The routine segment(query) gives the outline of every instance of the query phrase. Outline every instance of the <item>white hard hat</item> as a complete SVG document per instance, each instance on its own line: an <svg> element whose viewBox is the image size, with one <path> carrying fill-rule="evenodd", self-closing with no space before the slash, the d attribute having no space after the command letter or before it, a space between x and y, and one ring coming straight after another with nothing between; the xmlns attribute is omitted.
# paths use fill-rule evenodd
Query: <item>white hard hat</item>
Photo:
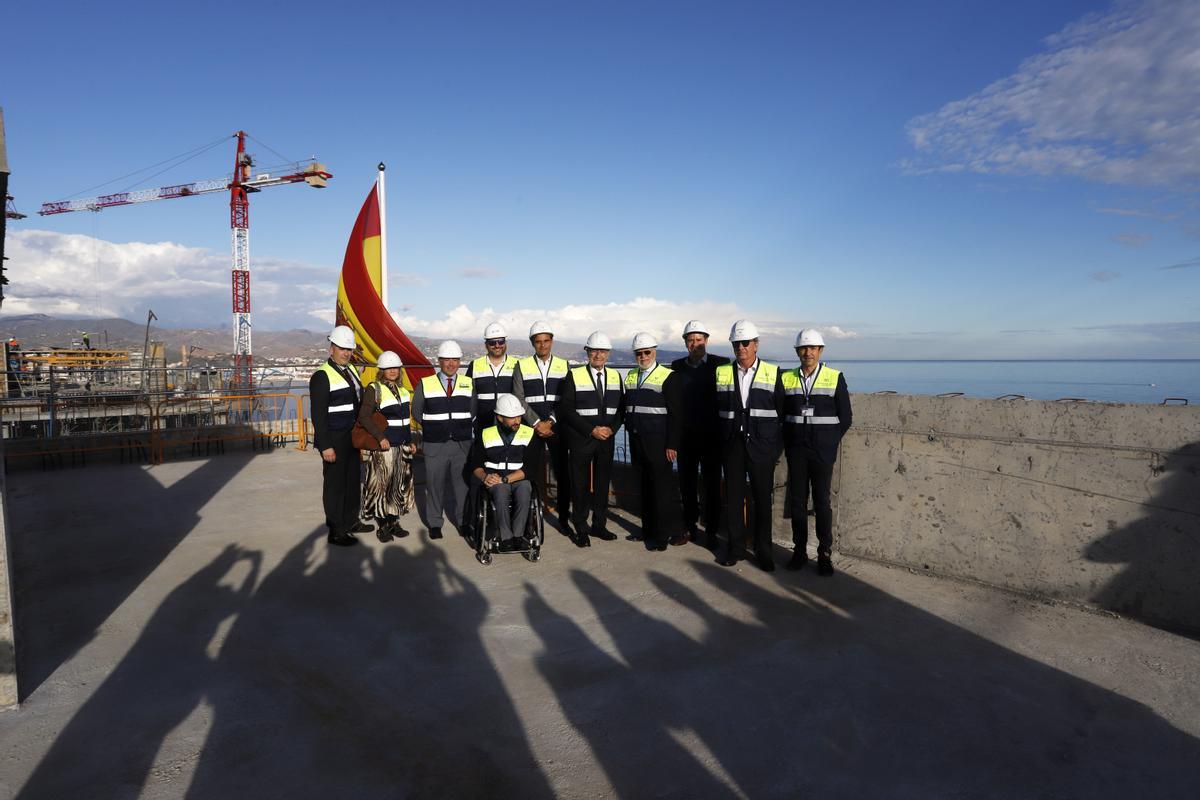
<svg viewBox="0 0 1200 800"><path fill-rule="evenodd" d="M389 350L381 353L377 361L377 369L382 370L393 368L398 368L402 366L401 358L394 352Z"/></svg>
<svg viewBox="0 0 1200 800"><path fill-rule="evenodd" d="M354 333L348 326L340 325L333 328L327 339L333 344L344 349L354 349L356 345Z"/></svg>
<svg viewBox="0 0 1200 800"><path fill-rule="evenodd" d="M799 348L803 346L814 346L825 347L825 342L821 333L814 329L806 329L800 331L796 338L795 347Z"/></svg>
<svg viewBox="0 0 1200 800"><path fill-rule="evenodd" d="M524 411L520 401L513 394L500 394L496 401L495 410L495 414L506 417L519 417L523 415Z"/></svg>
<svg viewBox="0 0 1200 800"><path fill-rule="evenodd" d="M687 336L692 333L699 333L708 336L710 332L707 325L698 320L691 320L684 325L683 336L686 340Z"/></svg>
<svg viewBox="0 0 1200 800"><path fill-rule="evenodd" d="M437 353L437 358L456 358L461 359L463 355L463 351L457 342L453 340L448 340L441 343L438 348Z"/></svg>
<svg viewBox="0 0 1200 800"><path fill-rule="evenodd" d="M612 344L610 339L605 333L598 331L591 333L586 341L585 346L587 349L600 350L612 350Z"/></svg>
<svg viewBox="0 0 1200 800"><path fill-rule="evenodd" d="M748 320L743 319L735 322L731 329L729 337L730 342L751 340L759 338L759 333L755 324Z"/></svg>
<svg viewBox="0 0 1200 800"><path fill-rule="evenodd" d="M493 322L485 327L483 334L484 340L502 338L506 338L506 330L502 324L498 322Z"/></svg>
<svg viewBox="0 0 1200 800"><path fill-rule="evenodd" d="M549 322L544 320L537 320L531 325L528 335L530 339L539 334L548 334L553 336L554 332Z"/></svg>
<svg viewBox="0 0 1200 800"><path fill-rule="evenodd" d="M649 348L657 348L658 342L654 335L648 332L639 332L633 337L632 346L633 351Z"/></svg>

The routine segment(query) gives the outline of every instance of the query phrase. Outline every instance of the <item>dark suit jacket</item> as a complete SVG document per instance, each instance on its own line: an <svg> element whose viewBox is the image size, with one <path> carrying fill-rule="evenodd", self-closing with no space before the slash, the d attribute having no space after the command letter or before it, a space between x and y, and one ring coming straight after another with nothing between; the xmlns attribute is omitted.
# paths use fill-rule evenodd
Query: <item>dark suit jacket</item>
<svg viewBox="0 0 1200 800"><path fill-rule="evenodd" d="M715 371L718 366L729 362L728 358L708 353L705 363L696 367L689 367L686 357L675 360L670 366L680 381L683 410L683 424L684 436L689 438L696 434L703 435L711 433L713 421L716 417L717 407L715 380Z"/></svg>
<svg viewBox="0 0 1200 800"><path fill-rule="evenodd" d="M575 374L571 371L561 384L559 405L556 410L560 421L565 423L566 437L569 450L573 452L592 453L601 445L614 443L615 435L604 444L590 435L595 426L607 426L616 432L622 423L625 405L625 395L623 384L618 381L616 388L620 389L621 395L617 415L610 417L602 415L598 417L582 416L576 411L576 389L574 380Z"/></svg>

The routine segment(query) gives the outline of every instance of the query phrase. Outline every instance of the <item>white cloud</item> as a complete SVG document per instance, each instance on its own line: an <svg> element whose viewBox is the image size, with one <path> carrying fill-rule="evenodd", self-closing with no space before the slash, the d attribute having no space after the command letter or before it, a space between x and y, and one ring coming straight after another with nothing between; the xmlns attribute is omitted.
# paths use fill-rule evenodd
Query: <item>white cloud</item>
<svg viewBox="0 0 1200 800"><path fill-rule="evenodd" d="M458 272L459 277L470 279L490 279L503 277L504 273L497 269L482 267L484 268L467 268L463 269Z"/></svg>
<svg viewBox="0 0 1200 800"><path fill-rule="evenodd" d="M470 341L481 340L483 327L494 321L500 321L507 327L511 338L521 338L534 320L548 320L560 341L583 342L592 331L601 330L614 338L616 346L625 348L636 332L649 331L665 345L682 350L682 330L689 320L698 319L708 325L715 343L727 342L727 333L735 320L745 318L754 320L759 327L765 348L782 353L790 352L797 331L806 324L803 320L779 320L766 313L744 308L734 303L708 300L682 302L646 297L638 297L624 302L567 305L561 308L523 308L499 310L489 307L474 310L466 304L457 305L439 318L428 318L412 314L393 312L393 317L408 333L437 339L448 338ZM827 325L820 328L833 338L855 338L858 333L836 325Z"/></svg>
<svg viewBox="0 0 1200 800"><path fill-rule="evenodd" d="M902 164L912 172L934 171L1077 176L1110 183L1161 184L1194 183L1200 176L1200 8L1195 0L1122 2L1108 12L1088 15L1045 41L1046 51L1023 62L1014 74L995 82L976 93L908 122L907 133L918 155Z"/></svg>
<svg viewBox="0 0 1200 800"><path fill-rule="evenodd" d="M113 242L81 235L30 229L10 234L7 245L9 284L3 310L10 314L41 313L58 316L114 316L134 319L143 317L147 308L153 308L164 324L206 326L226 323L230 312L230 254L171 242ZM326 306L332 316L337 276L336 270L266 256L252 260L252 305L258 325L285 327L306 316L313 307Z"/></svg>

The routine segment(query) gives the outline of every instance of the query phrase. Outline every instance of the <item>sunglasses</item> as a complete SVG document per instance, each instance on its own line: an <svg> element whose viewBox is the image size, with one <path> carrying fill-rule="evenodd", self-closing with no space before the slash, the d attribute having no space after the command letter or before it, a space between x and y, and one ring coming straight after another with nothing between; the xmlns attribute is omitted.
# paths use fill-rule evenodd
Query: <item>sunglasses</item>
<svg viewBox="0 0 1200 800"><path fill-rule="evenodd" d="M732 342L733 348L745 348L749 346L754 340L737 340Z"/></svg>
<svg viewBox="0 0 1200 800"><path fill-rule="evenodd" d="M506 338L497 338L495 339L489 339L485 340L485 344L490 347L491 346L500 346L506 344Z"/></svg>
<svg viewBox="0 0 1200 800"><path fill-rule="evenodd" d="M635 356L640 357L652 355L656 352L652 349L643 349L634 351Z"/></svg>

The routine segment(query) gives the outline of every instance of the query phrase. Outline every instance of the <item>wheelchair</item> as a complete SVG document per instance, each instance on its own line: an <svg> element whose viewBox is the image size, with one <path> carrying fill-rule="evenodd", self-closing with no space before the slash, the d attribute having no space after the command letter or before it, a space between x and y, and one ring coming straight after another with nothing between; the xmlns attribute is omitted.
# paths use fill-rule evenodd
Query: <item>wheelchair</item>
<svg viewBox="0 0 1200 800"><path fill-rule="evenodd" d="M483 565L491 565L494 554L501 554L500 547L499 530L494 519L493 501L491 495L480 482L471 486L474 524L476 558ZM528 561L536 563L540 558L540 552L544 542L544 522L542 502L540 496L540 486L535 482L532 488L529 512L526 523L526 529L523 533L524 542L521 548L505 552L502 554L522 554ZM519 541L522 537L522 532L515 532Z"/></svg>

